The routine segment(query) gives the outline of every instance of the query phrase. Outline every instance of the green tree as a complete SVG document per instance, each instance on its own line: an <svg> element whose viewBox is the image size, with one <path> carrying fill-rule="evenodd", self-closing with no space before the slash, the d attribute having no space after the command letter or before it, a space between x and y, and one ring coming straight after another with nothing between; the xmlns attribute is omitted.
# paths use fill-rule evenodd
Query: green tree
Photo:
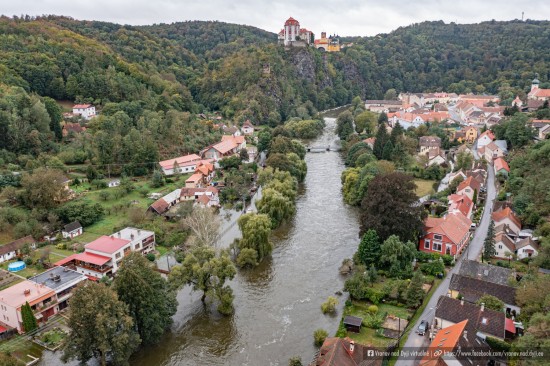
<svg viewBox="0 0 550 366"><path fill-rule="evenodd" d="M383 112L379 115L378 119L378 123L381 124L388 123L388 117L386 113L384 112Z"/></svg>
<svg viewBox="0 0 550 366"><path fill-rule="evenodd" d="M382 159L390 161L392 157L394 148L392 143L391 140L388 140L383 149L382 155Z"/></svg>
<svg viewBox="0 0 550 366"><path fill-rule="evenodd" d="M356 132L360 134L364 132L367 134L373 134L377 125L377 118L376 114L370 111L365 111L355 116L355 128Z"/></svg>
<svg viewBox="0 0 550 366"><path fill-rule="evenodd" d="M232 303L234 297L231 289L225 282L234 278L236 273L236 269L227 252L223 251L217 254L214 249L206 246L196 246L186 255L182 264L173 268L169 276L170 280L176 288L180 288L185 285L191 285L194 291L202 291L201 301L205 303L207 299L218 302L218 311L225 315L232 313L233 309Z"/></svg>
<svg viewBox="0 0 550 366"><path fill-rule="evenodd" d="M403 173L394 172L387 174L382 174L378 175L369 183L367 192L361 204L361 232L364 233L370 229L375 230L382 241L386 239L393 233L403 240L416 240L423 227L423 218L424 212L422 207L417 204L418 199L415 192L416 186L411 176Z"/></svg>
<svg viewBox="0 0 550 366"><path fill-rule="evenodd" d="M271 253L272 246L269 240L269 236L271 232L271 227L272 223L269 217L264 214L250 214L241 215L238 220L238 224L242 234L242 238L238 240L238 245L241 250L246 249L251 249L256 252L255 261L260 263L265 257ZM250 251L246 251L243 255L247 258L252 258ZM245 261L242 257L239 262L240 253L237 262L246 263L252 262L249 260Z"/></svg>
<svg viewBox="0 0 550 366"><path fill-rule="evenodd" d="M338 303L338 299L332 296L329 296L327 300L321 305L321 309L323 314L330 313L332 314L336 312L336 306Z"/></svg>
<svg viewBox="0 0 550 366"><path fill-rule="evenodd" d="M413 276L409 285L406 291L405 296L407 306L413 308L417 308L422 302L425 295L423 288L424 281L424 277L420 271L416 271Z"/></svg>
<svg viewBox="0 0 550 366"><path fill-rule="evenodd" d="M65 181L66 179L61 171L53 169L38 168L31 174L24 174L21 180L21 185L23 189L21 197L26 206L31 209L36 208L52 209L65 199L67 193L65 187Z"/></svg>
<svg viewBox="0 0 550 366"><path fill-rule="evenodd" d="M38 325L37 320L28 302L27 302L22 306L21 311L21 315L23 323L23 330L27 333L32 331L38 328Z"/></svg>
<svg viewBox="0 0 550 366"><path fill-rule="evenodd" d="M176 293L169 286L167 281L151 267L149 263L141 253L134 252L124 258L113 284L113 290L117 292L119 299L128 305L129 315L133 318L134 326L145 346L160 342L161 336L172 323L172 316L176 313L177 307Z"/></svg>
<svg viewBox="0 0 550 366"><path fill-rule="evenodd" d="M342 141L345 141L352 134L354 130L353 125L353 116L350 112L346 110L338 115L337 120L336 132Z"/></svg>
<svg viewBox="0 0 550 366"><path fill-rule="evenodd" d="M18 359L6 353L2 352L0 352L0 365L7 366L20 366L23 364ZM300 364L296 364L297 366L301 366L301 362Z"/></svg>
<svg viewBox="0 0 550 366"><path fill-rule="evenodd" d="M390 89L388 89L384 95L384 100L396 100L398 95L396 90L392 88Z"/></svg>
<svg viewBox="0 0 550 366"><path fill-rule="evenodd" d="M380 265L382 269L385 269L390 277L409 277L412 271L412 262L415 257L416 249L416 245L410 241L405 243L401 242L397 235L390 235L382 244L380 250Z"/></svg>
<svg viewBox="0 0 550 366"><path fill-rule="evenodd" d="M105 285L88 281L83 285L79 286L71 298L71 306L69 311L67 325L71 329L65 345L62 360L65 362L72 359L85 363L95 357L102 366L107 365L107 359L113 365L128 365L129 358L140 343L139 335L135 331L132 317L128 313L128 306L118 299L117 294Z"/></svg>
<svg viewBox="0 0 550 366"><path fill-rule="evenodd" d="M298 356L296 356L289 359L289 366L303 366L301 358Z"/></svg>
<svg viewBox="0 0 550 366"><path fill-rule="evenodd" d="M45 107L50 118L50 129L54 134L57 141L60 141L62 138L62 131L61 122L63 118L62 109L53 98L45 97L43 99Z"/></svg>
<svg viewBox="0 0 550 366"><path fill-rule="evenodd" d="M318 329L314 331L314 344L318 347L322 346L322 345L327 337L328 336L328 332L326 330L322 329Z"/></svg>
<svg viewBox="0 0 550 366"><path fill-rule="evenodd" d="M481 306L482 303L488 309L489 309L501 312L504 308L504 304L501 300L494 296L486 294L481 297L477 300L476 304L480 306Z"/></svg>
<svg viewBox="0 0 550 366"><path fill-rule="evenodd" d="M271 220L271 227L276 228L280 226L282 222L291 218L295 212L295 207L294 202L275 189L271 188L267 188L262 191L262 198L256 202L256 205L259 213L268 215Z"/></svg>
<svg viewBox="0 0 550 366"><path fill-rule="evenodd" d="M535 313L531 318L525 334L513 343L512 351L543 351L550 348L550 340L547 335L550 334L550 312L547 311L543 313ZM526 360L521 360L521 365L538 366L548 365L547 360L536 358Z"/></svg>
<svg viewBox="0 0 550 366"><path fill-rule="evenodd" d="M468 170L472 168L473 156L470 152L466 151L459 152L456 158L456 163L455 170L457 171L462 169L463 170Z"/></svg>
<svg viewBox="0 0 550 366"><path fill-rule="evenodd" d="M358 248L358 252L357 253L360 263L366 266L377 265L379 261L380 257L380 244L379 238L375 230L369 229L363 236Z"/></svg>
<svg viewBox="0 0 550 366"><path fill-rule="evenodd" d="M151 187L156 188L158 188L164 185L165 183L164 177L160 171L156 170L153 173L151 181Z"/></svg>
<svg viewBox="0 0 550 366"><path fill-rule="evenodd" d="M377 159L381 160L383 157L384 149L386 145L390 138L387 132L386 127L384 124L380 124L376 135L376 139L373 146L373 152Z"/></svg>
<svg viewBox="0 0 550 366"><path fill-rule="evenodd" d="M270 131L267 129L265 129L258 133L258 143L257 148L258 146L258 151L260 152L268 150L270 145L272 136L271 135Z"/></svg>
<svg viewBox="0 0 550 366"><path fill-rule="evenodd" d="M492 219L489 225L486 237L484 241L482 255L482 261L484 260L488 261L491 258L497 254L495 247L496 242L495 241L494 222Z"/></svg>

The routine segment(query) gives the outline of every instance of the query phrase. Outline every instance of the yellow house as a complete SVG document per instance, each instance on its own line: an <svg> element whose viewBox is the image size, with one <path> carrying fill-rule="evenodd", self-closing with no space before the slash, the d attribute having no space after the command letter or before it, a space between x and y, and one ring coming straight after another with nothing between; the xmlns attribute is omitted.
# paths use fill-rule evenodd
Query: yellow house
<svg viewBox="0 0 550 366"><path fill-rule="evenodd" d="M326 32L322 32L321 34L321 38L314 41L314 45L316 49L318 49L322 51L331 52L338 52L340 51L340 47L339 38L336 36L329 36L329 38L326 37Z"/></svg>
<svg viewBox="0 0 550 366"><path fill-rule="evenodd" d="M464 129L457 130L454 134L454 138L460 143L465 142L473 143L476 139L478 135L477 129L471 126Z"/></svg>

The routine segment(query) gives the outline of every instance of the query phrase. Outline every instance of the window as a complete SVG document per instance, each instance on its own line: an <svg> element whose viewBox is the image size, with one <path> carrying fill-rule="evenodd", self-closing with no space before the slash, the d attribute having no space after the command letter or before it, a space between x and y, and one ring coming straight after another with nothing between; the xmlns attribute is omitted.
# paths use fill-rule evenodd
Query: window
<svg viewBox="0 0 550 366"><path fill-rule="evenodd" d="M430 249L430 240L425 240L424 244L424 248L426 249Z"/></svg>
<svg viewBox="0 0 550 366"><path fill-rule="evenodd" d="M117 252L115 256L116 260L117 259L121 257L121 253L119 252Z"/></svg>
<svg viewBox="0 0 550 366"><path fill-rule="evenodd" d="M498 248L501 249L502 249L502 245L499 245Z"/></svg>
<svg viewBox="0 0 550 366"><path fill-rule="evenodd" d="M434 242L432 248L432 250L437 251L441 251L442 249L442 243Z"/></svg>
<svg viewBox="0 0 550 366"><path fill-rule="evenodd" d="M434 235L434 239L437 240L442 240L442 236L440 235Z"/></svg>

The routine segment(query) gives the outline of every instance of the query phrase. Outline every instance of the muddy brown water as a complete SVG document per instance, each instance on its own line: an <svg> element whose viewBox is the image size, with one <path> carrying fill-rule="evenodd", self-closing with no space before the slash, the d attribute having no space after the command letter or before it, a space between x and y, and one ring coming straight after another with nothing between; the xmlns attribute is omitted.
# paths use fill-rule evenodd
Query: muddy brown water
<svg viewBox="0 0 550 366"><path fill-rule="evenodd" d="M248 365L252 366L275 365L287 365L290 357L301 356L304 364L310 363L317 349L313 344L313 331L324 327L332 336L337 330L345 297L341 297L337 316L326 316L321 313L320 306L327 298L343 288L343 278L337 273L342 260L352 256L358 245L358 220L356 211L342 202L340 174L345 167L341 156L338 152L307 153L306 158L308 173L296 202L297 211L294 219L272 234L274 249L271 257L252 270L240 271L230 284L235 294L235 313L228 317L219 316L216 312L204 307L200 301L200 294L191 292L189 288L185 288L178 293L179 306L172 329L164 336L159 345L142 349L133 355L130 361L131 366L171 365ZM335 118L325 118L326 126L324 134L310 144L314 146L336 144L339 138L334 134ZM58 358L60 353L44 352L41 365L62 365Z"/></svg>

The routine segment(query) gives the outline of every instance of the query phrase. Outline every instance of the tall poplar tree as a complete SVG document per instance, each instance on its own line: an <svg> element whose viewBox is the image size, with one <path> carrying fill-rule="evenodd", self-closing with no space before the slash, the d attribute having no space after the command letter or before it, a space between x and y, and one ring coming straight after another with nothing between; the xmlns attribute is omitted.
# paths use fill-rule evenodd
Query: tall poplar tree
<svg viewBox="0 0 550 366"><path fill-rule="evenodd" d="M26 333L30 332L38 328L37 320L28 302L27 302L23 305L21 309L21 313L23 324L23 328Z"/></svg>
<svg viewBox="0 0 550 366"><path fill-rule="evenodd" d="M488 261L489 259L497 254L495 247L496 241L495 243L494 222L492 219L491 221L488 228L487 235L484 241L483 250L483 256L482 260L484 260Z"/></svg>

